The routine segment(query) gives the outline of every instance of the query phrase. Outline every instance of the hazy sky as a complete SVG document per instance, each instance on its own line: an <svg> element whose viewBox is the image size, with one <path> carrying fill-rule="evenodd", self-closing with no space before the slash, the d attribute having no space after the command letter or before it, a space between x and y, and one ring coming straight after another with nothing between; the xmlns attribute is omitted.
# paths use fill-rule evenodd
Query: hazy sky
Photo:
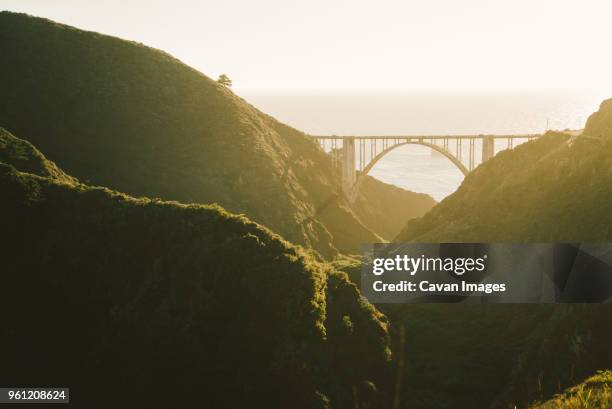
<svg viewBox="0 0 612 409"><path fill-rule="evenodd" d="M612 0L462 0L343 1L337 0L229 0L207 1L184 0L166 1L107 0L103 1L65 0L0 0L0 9L25 12L79 27L138 41L165 50L213 78L223 72L233 78L236 92L413 92L417 91L474 92L571 90L584 92L612 90L612 71L611 32Z"/></svg>

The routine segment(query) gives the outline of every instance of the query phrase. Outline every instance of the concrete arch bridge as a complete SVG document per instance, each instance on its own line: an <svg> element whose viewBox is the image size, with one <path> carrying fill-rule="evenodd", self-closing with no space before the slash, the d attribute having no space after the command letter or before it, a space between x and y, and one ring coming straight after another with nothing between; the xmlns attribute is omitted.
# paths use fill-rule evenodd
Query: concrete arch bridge
<svg viewBox="0 0 612 409"><path fill-rule="evenodd" d="M365 177L376 164L386 155L398 147L412 144L425 146L443 155L462 172L464 177L477 166L493 157L498 150L511 149L518 144L542 136L538 134L511 134L509 135L451 135L427 136L312 136L326 152L332 156L333 163L342 168L342 190L350 202L354 201Z"/></svg>

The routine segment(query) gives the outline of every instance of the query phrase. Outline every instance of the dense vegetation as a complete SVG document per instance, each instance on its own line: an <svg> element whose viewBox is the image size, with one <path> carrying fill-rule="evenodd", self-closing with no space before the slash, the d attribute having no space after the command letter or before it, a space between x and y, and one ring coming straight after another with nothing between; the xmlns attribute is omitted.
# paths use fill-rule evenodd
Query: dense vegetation
<svg viewBox="0 0 612 409"><path fill-rule="evenodd" d="M397 330L401 324L406 328L404 383L401 390L402 408L422 407L432 409L475 408L525 408L529 402L549 397L574 384L595 371L612 367L612 355L609 341L612 337L610 325L611 307L598 305L489 305L451 304L445 305L423 304L419 305L377 305L392 324L395 356L400 355Z"/></svg>
<svg viewBox="0 0 612 409"><path fill-rule="evenodd" d="M437 306L429 305L382 308L394 325L405 324L414 337L406 348L408 386L414 387L405 396L406 407L453 408L457 407L486 408L524 407L528 402L549 397L600 369L612 368L611 326L612 306L607 305L491 305L484 308L474 305ZM591 116L582 135L575 137L561 133L550 132L541 138L501 153L469 174L459 189L423 217L409 222L396 240L423 242L535 242L557 241L580 242L612 241L612 100L603 102L599 111ZM424 354L424 348L433 352Z"/></svg>
<svg viewBox="0 0 612 409"><path fill-rule="evenodd" d="M572 387L548 401L536 404L530 407L530 409L607 409L612 407L612 371L599 371L598 373L576 386Z"/></svg>
<svg viewBox="0 0 612 409"><path fill-rule="evenodd" d="M243 216L231 215L218 206L188 205L145 198L137 199L101 187L87 187L64 173L28 143L0 131L0 212L3 216L2 283L0 287L1 345L5 351L0 376L1 385L70 385L72 403L82 407L105 407L120 403L122 407L263 407L344 408L376 401L379 380L386 372L390 355L386 318L360 297L358 289L345 276L314 260L310 255Z"/></svg>
<svg viewBox="0 0 612 409"><path fill-rule="evenodd" d="M396 194L395 189L374 181L362 193L367 197L385 195L388 190L399 203L382 211L370 205L359 209L359 218L341 196L339 174L325 153L302 133L262 113L221 85L163 52L131 42L54 23L48 20L3 11L0 15L0 49L4 64L0 64L0 125L31 142L68 173L87 183L104 186L137 196L156 197L188 203L218 203L229 211L244 214L293 242L313 248L326 257L333 257L337 251L357 253L361 243L381 240L380 234L391 239L398 229L389 227L390 215L403 225L409 217L422 214L434 204L410 193Z"/></svg>
<svg viewBox="0 0 612 409"><path fill-rule="evenodd" d="M0 128L0 162L11 163L17 168L24 172L32 173L40 176L49 177L68 182L76 182L76 179L68 175L60 169L52 162L48 160L33 146L29 142L16 138L3 128Z"/></svg>

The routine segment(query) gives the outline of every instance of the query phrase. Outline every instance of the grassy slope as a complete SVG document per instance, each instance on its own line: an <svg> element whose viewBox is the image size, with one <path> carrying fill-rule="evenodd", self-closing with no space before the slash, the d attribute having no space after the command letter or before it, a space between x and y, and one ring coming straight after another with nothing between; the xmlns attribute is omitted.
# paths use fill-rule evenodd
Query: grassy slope
<svg viewBox="0 0 612 409"><path fill-rule="evenodd" d="M352 407L353 385L362 401L377 399L372 386L385 372L389 355L386 318L360 297L357 288L342 274L314 261L311 256L243 216L231 215L218 206L188 205L143 198L137 199L103 188L89 187L67 176L29 144L3 131L0 135L0 213L3 217L2 280L0 295L2 349L12 352L3 359L0 383L22 385L70 385L76 407L108 407L109 401L141 407L169 407L202 405L206 407Z"/></svg>
<svg viewBox="0 0 612 409"><path fill-rule="evenodd" d="M612 180L612 140L598 140L578 137L574 144L568 144L569 135L550 132L542 138L519 146L513 150L499 153L494 159L479 167L467 177L457 192L444 200L424 217L409 222L396 240L401 241L498 241L531 242L562 241L606 241L612 237L612 199L610 188Z"/></svg>
<svg viewBox="0 0 612 409"><path fill-rule="evenodd" d="M393 323L405 323L415 339L407 347L408 360L413 359L407 378L427 379L432 382L412 391L407 383L406 404L419 402L416 396L425 395L438 400L431 408L488 407L505 408L516 403L519 407L534 399L550 396L596 370L612 367L612 327L610 323L611 305L570 306L522 306L502 305L483 309L476 306L424 306L398 308L394 311L384 308ZM584 133L569 144L569 136L552 132L540 139L499 154L469 175L459 189L423 217L408 223L396 241L445 242L463 241L474 242L612 241L612 101L608 100L590 119ZM447 393L447 388L436 388L453 379L455 393ZM429 348L431 353L423 354L423 348Z"/></svg>
<svg viewBox="0 0 612 409"><path fill-rule="evenodd" d="M545 402L537 403L529 407L531 409L608 409L612 407L612 371L600 371L578 385L571 388Z"/></svg>
<svg viewBox="0 0 612 409"><path fill-rule="evenodd" d="M105 186L137 196L157 197L189 203L218 203L231 212L242 213L277 232L290 241L314 248L327 257L333 256L337 249L343 252L357 252L361 243L381 240L374 231L378 229L380 214L369 209L366 219L370 227L366 227L352 211L340 194L339 175L333 171L328 155L302 133L285 125L262 113L214 81L163 52L128 41L81 30L25 15L2 12L0 16L0 48L4 63L0 65L0 125L32 142L69 173L88 183ZM412 196L406 196L402 207L412 209Z"/></svg>

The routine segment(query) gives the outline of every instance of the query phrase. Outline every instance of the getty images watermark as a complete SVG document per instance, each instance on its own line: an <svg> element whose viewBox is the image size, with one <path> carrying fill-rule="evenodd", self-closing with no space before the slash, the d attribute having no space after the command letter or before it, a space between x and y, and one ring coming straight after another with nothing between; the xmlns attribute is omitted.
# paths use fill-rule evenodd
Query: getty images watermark
<svg viewBox="0 0 612 409"><path fill-rule="evenodd" d="M400 244L378 243L364 246L361 279L362 294L370 301L377 303L442 302L497 303L531 303L580 302L603 303L612 302L612 243L591 244L559 243L516 244L508 243L476 243Z"/></svg>

